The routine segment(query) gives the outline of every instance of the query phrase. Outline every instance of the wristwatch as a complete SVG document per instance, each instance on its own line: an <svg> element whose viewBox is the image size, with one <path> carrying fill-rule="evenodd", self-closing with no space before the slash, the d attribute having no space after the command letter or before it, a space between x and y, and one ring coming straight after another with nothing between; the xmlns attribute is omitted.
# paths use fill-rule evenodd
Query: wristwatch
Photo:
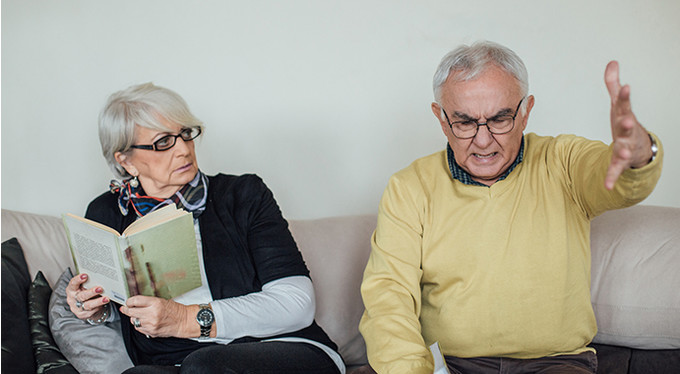
<svg viewBox="0 0 680 374"><path fill-rule="evenodd" d="M651 160L650 158L649 162L655 161L654 160L656 157L658 151L658 147L655 140L652 135L648 133L648 135L651 141L651 145L652 155Z"/></svg>
<svg viewBox="0 0 680 374"><path fill-rule="evenodd" d="M200 308L197 314L196 319L200 327L201 332L200 334L200 338L208 338L210 335L211 329L215 319L214 314L211 308L210 304L200 304L199 306Z"/></svg>

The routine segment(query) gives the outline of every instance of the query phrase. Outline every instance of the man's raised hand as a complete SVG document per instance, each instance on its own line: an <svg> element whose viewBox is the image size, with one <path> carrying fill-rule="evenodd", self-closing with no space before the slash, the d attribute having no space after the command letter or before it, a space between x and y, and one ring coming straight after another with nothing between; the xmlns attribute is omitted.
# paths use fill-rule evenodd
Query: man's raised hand
<svg viewBox="0 0 680 374"><path fill-rule="evenodd" d="M611 61L607 66L605 72L605 81L611 100L611 111L610 115L612 135L613 153L605 180L605 187L610 190L614 187L616 180L627 169L641 167L647 164L652 156L651 141L647 132L637 120L631 108L630 97L630 85L621 86L619 79L619 66L617 61Z"/></svg>

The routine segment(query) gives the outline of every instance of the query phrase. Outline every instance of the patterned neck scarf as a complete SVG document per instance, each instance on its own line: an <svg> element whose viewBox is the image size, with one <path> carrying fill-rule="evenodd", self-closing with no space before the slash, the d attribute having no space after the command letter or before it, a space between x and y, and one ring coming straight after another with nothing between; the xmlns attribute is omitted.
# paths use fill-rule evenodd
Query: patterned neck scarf
<svg viewBox="0 0 680 374"><path fill-rule="evenodd" d="M193 213L194 218L198 217L205 209L207 199L208 181L207 177L199 170L194 179L183 187L173 195L166 199L149 196L145 195L142 186L132 187L130 184L131 178L122 182L112 180L110 186L111 193L115 194L119 194L118 203L121 213L126 217L131 206L139 218L162 207L174 203L177 207Z"/></svg>

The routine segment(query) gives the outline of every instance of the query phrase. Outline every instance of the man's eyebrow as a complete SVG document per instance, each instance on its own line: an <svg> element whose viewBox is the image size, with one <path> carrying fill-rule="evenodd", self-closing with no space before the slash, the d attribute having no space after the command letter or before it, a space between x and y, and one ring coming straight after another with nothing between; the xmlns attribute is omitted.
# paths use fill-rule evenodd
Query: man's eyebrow
<svg viewBox="0 0 680 374"><path fill-rule="evenodd" d="M512 116L513 114L513 110L509 108L505 108L500 110L495 114L489 118L493 118L501 116Z"/></svg>
<svg viewBox="0 0 680 374"><path fill-rule="evenodd" d="M457 117L463 120L477 121L479 119L470 116L465 113L464 113L456 111L455 110L454 115Z"/></svg>
<svg viewBox="0 0 680 374"><path fill-rule="evenodd" d="M498 111L498 112L491 116L487 117L488 118L494 118L502 116L512 116L513 114L513 110L509 108L505 108ZM454 111L454 115L462 120L468 120L477 121L480 119L469 116L468 114L462 112Z"/></svg>

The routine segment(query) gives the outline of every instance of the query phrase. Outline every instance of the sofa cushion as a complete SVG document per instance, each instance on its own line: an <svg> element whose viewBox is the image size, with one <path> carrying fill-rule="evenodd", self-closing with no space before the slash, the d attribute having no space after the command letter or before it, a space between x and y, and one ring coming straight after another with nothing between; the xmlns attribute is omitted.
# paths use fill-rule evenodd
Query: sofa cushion
<svg viewBox="0 0 680 374"><path fill-rule="evenodd" d="M597 374L629 374L630 359L631 357L632 349L627 347L622 347L607 345L591 344L590 346L596 350L597 354L598 365Z"/></svg>
<svg viewBox="0 0 680 374"><path fill-rule="evenodd" d="M2 209L1 217L2 229L1 235L3 241L12 237L16 237L24 250L26 261L28 265L29 277L33 277L40 269L43 273L52 288L65 267L73 267L73 260L69 248L61 218Z"/></svg>
<svg viewBox="0 0 680 374"><path fill-rule="evenodd" d="M51 298L49 306L50 327L55 340L64 355L80 373L120 373L133 365L127 353L123 342L119 319L113 322L95 326L91 325L85 321L79 319L71 312L66 300L66 286L73 276L70 269L66 269L58 280Z"/></svg>
<svg viewBox="0 0 680 374"><path fill-rule="evenodd" d="M77 372L64 356L62 355L51 334L48 321L48 305L52 291L48 283L43 274L39 271L29 289L28 294L28 317L31 333L31 337L38 373L61 374L77 374Z"/></svg>
<svg viewBox="0 0 680 374"><path fill-rule="evenodd" d="M9 372L28 373L35 372L35 366L28 319L27 306L27 293L31 282L21 246L16 239L13 238L2 243L1 248L2 265L1 274L1 283L2 287L1 304L2 323L1 336L2 354L1 358L2 366L2 372Z"/></svg>
<svg viewBox="0 0 680 374"><path fill-rule="evenodd" d="M619 346L595 344L589 345L596 349L598 361L597 374L677 374L680 367L680 350L642 350Z"/></svg>
<svg viewBox="0 0 680 374"><path fill-rule="evenodd" d="M631 353L629 374L677 374L680 370L680 350L643 350L633 349Z"/></svg>
<svg viewBox="0 0 680 374"><path fill-rule="evenodd" d="M630 208L607 212L593 220L591 227L592 271L591 293L593 306L598 325L598 333L594 339L595 343L616 345L642 349L669 349L680 348L680 275L680 226L680 209L674 208L647 206L635 206Z"/></svg>
<svg viewBox="0 0 680 374"><path fill-rule="evenodd" d="M359 322L364 310L360 289L363 274L370 252L370 238L376 225L376 215L338 217L309 220L290 221L290 229L309 269L316 293L316 321L338 346L339 352L348 366L367 364L365 343L358 329Z"/></svg>

